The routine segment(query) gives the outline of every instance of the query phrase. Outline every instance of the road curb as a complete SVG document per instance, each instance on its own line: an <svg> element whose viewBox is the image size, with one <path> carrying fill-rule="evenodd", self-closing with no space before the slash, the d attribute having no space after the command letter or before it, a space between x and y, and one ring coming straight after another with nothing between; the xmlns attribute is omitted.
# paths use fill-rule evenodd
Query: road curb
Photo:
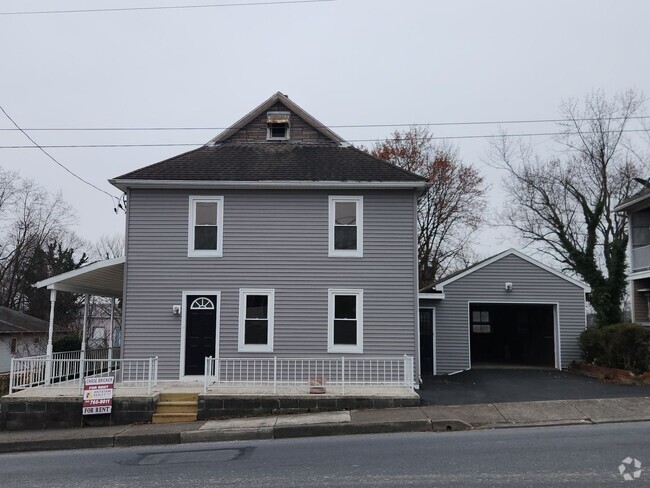
<svg viewBox="0 0 650 488"><path fill-rule="evenodd" d="M419 420L386 422L368 423L360 424L348 423L326 424L317 424L298 426L279 426L274 429L274 438L279 439L286 438L347 435L387 433L406 432L424 432L431 431L431 424L428 419Z"/></svg>
<svg viewBox="0 0 650 488"><path fill-rule="evenodd" d="M180 443L184 444L187 443L210 442L233 441L258 440L270 439L274 438L272 426L267 428L232 430L221 431L217 430L203 430L182 432L180 435Z"/></svg>
<svg viewBox="0 0 650 488"><path fill-rule="evenodd" d="M145 446L149 445L153 446L158 445L181 444L181 432L167 433L157 433L131 434L128 432L114 436L114 445L111 447L122 447Z"/></svg>
<svg viewBox="0 0 650 488"><path fill-rule="evenodd" d="M445 420L431 420L431 430L434 432L459 431L470 430L473 428L470 424L458 419L447 419Z"/></svg>
<svg viewBox="0 0 650 488"><path fill-rule="evenodd" d="M54 450L89 449L100 448L107 448L114 447L114 436L100 436L100 437L69 439L49 439L9 442L0 444L0 454L26 452Z"/></svg>

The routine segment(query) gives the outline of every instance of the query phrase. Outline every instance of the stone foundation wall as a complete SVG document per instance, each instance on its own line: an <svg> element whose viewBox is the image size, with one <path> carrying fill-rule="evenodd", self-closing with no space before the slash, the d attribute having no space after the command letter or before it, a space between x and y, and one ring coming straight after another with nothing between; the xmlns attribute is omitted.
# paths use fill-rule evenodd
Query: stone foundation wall
<svg viewBox="0 0 650 488"><path fill-rule="evenodd" d="M157 397L114 398L112 413L108 415L98 415L82 416L82 397L48 398L34 398L4 397L0 399L0 430L14 431L19 430L33 430L90 426L123 425L134 423L151 423Z"/></svg>
<svg viewBox="0 0 650 488"><path fill-rule="evenodd" d="M288 413L305 413L329 411L361 409L407 407L420 406L420 398L368 397L332 397L304 396L288 397L250 396L252 397L213 395L198 395L198 420L206 420L227 417L236 417L257 416Z"/></svg>

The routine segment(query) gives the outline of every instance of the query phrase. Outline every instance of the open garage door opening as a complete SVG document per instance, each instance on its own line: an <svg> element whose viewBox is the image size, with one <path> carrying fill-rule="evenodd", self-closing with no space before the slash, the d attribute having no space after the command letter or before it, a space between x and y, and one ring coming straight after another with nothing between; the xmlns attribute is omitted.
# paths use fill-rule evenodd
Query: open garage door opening
<svg viewBox="0 0 650 488"><path fill-rule="evenodd" d="M469 317L471 354L472 367L503 365L522 366L555 367L555 305L547 304L521 304L471 303Z"/></svg>

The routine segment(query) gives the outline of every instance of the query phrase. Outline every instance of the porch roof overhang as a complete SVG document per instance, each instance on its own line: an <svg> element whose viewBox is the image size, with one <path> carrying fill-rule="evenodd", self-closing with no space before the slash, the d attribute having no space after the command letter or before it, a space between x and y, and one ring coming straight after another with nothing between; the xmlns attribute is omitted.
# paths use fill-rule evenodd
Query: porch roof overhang
<svg viewBox="0 0 650 488"><path fill-rule="evenodd" d="M99 296L115 298L121 298L123 294L123 284L125 257L121 257L112 259L96 262L78 269L60 274L38 282L34 286L37 288L46 288L52 290L62 291Z"/></svg>

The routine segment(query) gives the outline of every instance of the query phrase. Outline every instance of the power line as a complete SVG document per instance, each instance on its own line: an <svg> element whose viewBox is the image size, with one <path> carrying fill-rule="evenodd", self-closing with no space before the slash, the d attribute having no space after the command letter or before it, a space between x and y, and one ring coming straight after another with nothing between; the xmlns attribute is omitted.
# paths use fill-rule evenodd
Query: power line
<svg viewBox="0 0 650 488"><path fill-rule="evenodd" d="M205 143L138 143L128 144L83 144L61 145L45 145L41 147L48 148L64 149L77 148L124 148L147 147L196 147L205 145ZM598 132L586 131L581 132L555 132L533 133L501 134L492 134L474 135L429 137L426 139L435 140L477 139L525 137L543 137L563 135L594 134ZM626 133L647 132L643 129L628 129L620 131L602 131L605 133ZM0 146L0 149L33 149L33 146L13 145L11 146ZM346 142L382 142L387 139L351 139Z"/></svg>
<svg viewBox="0 0 650 488"><path fill-rule="evenodd" d="M18 125L5 110L1 105L0 109L11 123L34 145L32 146L23 146L26 148L37 148L47 156L47 157L74 177L87 185L109 196L114 204L113 198L119 203L119 197L116 196L98 187L92 183L86 180L65 166L43 148L49 146L41 146Z"/></svg>
<svg viewBox="0 0 650 488"><path fill-rule="evenodd" d="M566 119L530 119L526 120L479 121L440 122L424 123L370 124L320 125L313 126L316 128L374 128L397 127L430 127L453 126L492 125L530 124L541 123L553 123L566 122ZM59 131L82 132L95 131L99 132L104 131L108 132L113 131L125 132L130 131L191 131L240 129L243 127L189 127L107 127L63 128L30 128L24 130L35 131L48 131L55 132ZM639 120L650 119L650 115L626 117L615 117L603 118L606 120ZM577 119L571 119L580 122L587 122L601 119L591 118L581 118ZM0 128L0 131L14 131L19 129L9 128Z"/></svg>
<svg viewBox="0 0 650 488"><path fill-rule="evenodd" d="M333 2L338 0L280 0L278 1L267 1L240 3L225 3L217 4L195 5L160 6L142 7L106 8L65 10L30 11L0 12L2 16L13 15L31 15L54 14L87 13L110 12L144 11L180 9L222 8L261 6L316 3Z"/></svg>

